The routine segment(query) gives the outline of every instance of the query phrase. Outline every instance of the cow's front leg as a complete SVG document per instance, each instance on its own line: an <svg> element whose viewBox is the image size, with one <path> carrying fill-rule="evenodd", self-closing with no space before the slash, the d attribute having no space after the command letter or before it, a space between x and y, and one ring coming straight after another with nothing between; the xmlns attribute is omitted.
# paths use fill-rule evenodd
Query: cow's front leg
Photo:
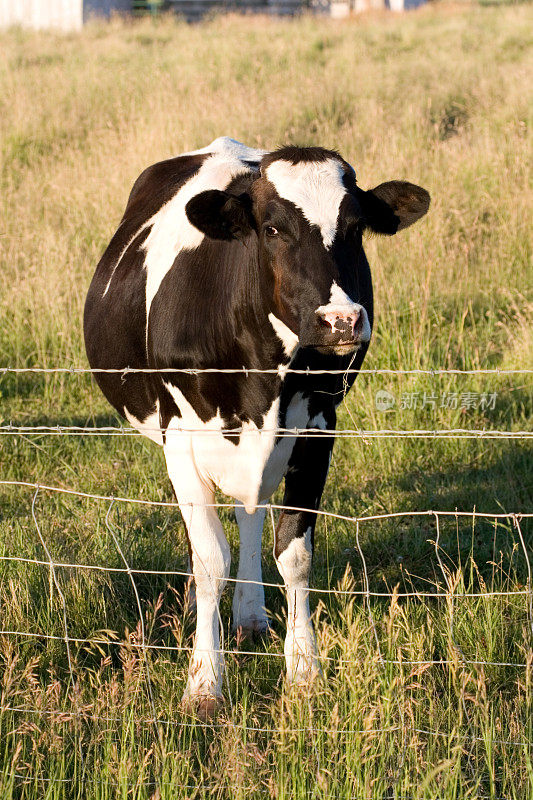
<svg viewBox="0 0 533 800"><path fill-rule="evenodd" d="M219 601L229 573L230 565L230 549L215 508L207 506L214 503L214 489L200 478L192 461L182 458L178 447L174 452L171 445L164 448L168 469L188 533L196 593L196 630L193 651L190 659L188 679L184 695L184 703L197 705L202 714L210 714L222 696L222 684L224 668L224 656L220 646Z"/></svg>
<svg viewBox="0 0 533 800"><path fill-rule="evenodd" d="M284 648L288 681L301 684L309 683L319 671L315 637L311 620L309 601L309 581L312 559L314 525L310 524L309 515L304 512L283 512L276 530L274 554L278 568L285 584L287 596L287 629Z"/></svg>
<svg viewBox="0 0 533 800"><path fill-rule="evenodd" d="M233 629L245 636L266 633L269 628L269 624L265 608L264 588L262 582L261 551L262 534L266 509L258 509L252 514L248 514L239 502L235 507L235 513L239 528L239 564L233 600Z"/></svg>
<svg viewBox="0 0 533 800"><path fill-rule="evenodd" d="M317 517L314 512L318 509L329 466L334 438L310 435L298 439L294 447L285 481L284 505L309 510L295 511L286 510L282 513L275 534L274 554L278 568L286 586L288 607L287 622L287 631L284 650L286 659L287 677L290 682L301 684L309 683L319 672L316 644L309 608L309 583L314 541L314 533ZM335 412L331 410L324 417L324 426L335 428Z"/></svg>

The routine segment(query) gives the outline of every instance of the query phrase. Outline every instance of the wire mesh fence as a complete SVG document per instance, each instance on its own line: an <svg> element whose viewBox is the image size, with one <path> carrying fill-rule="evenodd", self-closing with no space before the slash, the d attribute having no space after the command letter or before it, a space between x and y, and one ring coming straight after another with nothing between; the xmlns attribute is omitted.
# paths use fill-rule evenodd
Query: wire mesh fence
<svg viewBox="0 0 533 800"><path fill-rule="evenodd" d="M445 510L423 509L357 516L324 510L311 510L317 517L334 523L341 522L353 527L353 540L361 565L362 587L310 587L309 592L319 597L355 597L363 601L381 667L455 668L459 664L466 668L502 667L520 671L530 670L532 665L530 657L533 640L533 592L530 548L522 525L533 517L526 509L497 512L459 509ZM227 719L205 722L185 718L167 719L156 710L150 671L151 657L160 653L190 653L190 645L152 642L145 626L138 579L150 576L192 578L190 571L175 569L147 569L131 564L111 521L112 511L119 505L177 509L176 502L87 492L40 482L1 479L0 485L6 489L31 492L31 512L36 540L42 548L46 558L36 558L10 553L0 556L1 563L26 564L48 569L50 590L56 593L61 611L62 634L41 630L0 629L0 636L13 638L17 642L25 640L64 643L71 684L75 681L72 648L93 645L105 648L123 648L125 643L111 637L93 636L86 638L70 634L68 607L60 577L63 571L91 572L124 576L130 581L137 609L138 633L126 643L141 654L150 715L136 718L138 724L157 727L173 726L212 729L235 724ZM441 525L444 521L461 519L506 523L513 530L524 561L527 577L524 587L508 589L491 587L473 591L458 586L445 562L441 548ZM361 536L362 528L370 523L403 519L427 519L434 525L434 556L442 577L440 586L430 591L415 588L411 591L378 591L371 588ZM55 557L37 516L37 504L45 495L68 496L106 505L105 523L122 566L67 561ZM453 634L457 604L463 599L523 598L526 603L530 640L524 643L525 660L483 660L467 656ZM449 657L412 659L394 658L382 652L379 633L373 614L372 603L393 598L444 601L447 609L451 647ZM528 440L533 432L525 430L451 429L374 430L303 428L288 428L269 431L279 436L327 436L339 438L455 438ZM11 423L0 426L0 435L27 436L137 436L139 431L124 426L42 425L17 425ZM4 704L0 711L23 715L54 716L64 724L77 720L110 724L120 722L120 718L95 713L74 703L71 709L46 709ZM439 370L356 370L365 374L424 375L530 375L533 370ZM131 372L181 372L197 375L201 370L93 370L73 368L3 368L0 374L43 373L87 374L97 372L112 372L126 376ZM315 732L339 736L369 736L400 731L400 726L367 728L319 728ZM282 650L238 649L239 655L262 659L285 659ZM274 514L283 511L311 511L305 508L266 502L264 506L274 529ZM492 744L531 749L533 741L520 737L495 739ZM283 583L268 581L243 581L231 576L227 582L260 584L267 589L283 591ZM321 654L322 663L337 668L349 663L349 659ZM415 727L413 732L422 736L449 737L449 732ZM208 372L240 373L274 372L241 368L233 370L204 370ZM186 430L179 431L185 435L216 435L221 431ZM242 731L268 733L268 728L255 725L241 725ZM288 734L313 733L313 727L288 727ZM218 653L233 657L236 651L223 643ZM462 738L473 743L484 740L468 731ZM209 505L222 509L231 509L234 503L218 502ZM23 782L32 780L28 775L13 772L11 776ZM324 373L329 371L289 370L301 374ZM67 783L73 779L57 779Z"/></svg>

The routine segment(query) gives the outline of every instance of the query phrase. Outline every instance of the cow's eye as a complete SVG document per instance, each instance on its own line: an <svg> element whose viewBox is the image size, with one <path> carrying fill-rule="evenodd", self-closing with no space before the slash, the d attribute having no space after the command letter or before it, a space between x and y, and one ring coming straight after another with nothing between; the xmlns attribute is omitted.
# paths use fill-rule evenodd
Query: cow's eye
<svg viewBox="0 0 533 800"><path fill-rule="evenodd" d="M270 225L267 225L265 229L265 234L269 237L276 237L278 234L278 230L274 227Z"/></svg>

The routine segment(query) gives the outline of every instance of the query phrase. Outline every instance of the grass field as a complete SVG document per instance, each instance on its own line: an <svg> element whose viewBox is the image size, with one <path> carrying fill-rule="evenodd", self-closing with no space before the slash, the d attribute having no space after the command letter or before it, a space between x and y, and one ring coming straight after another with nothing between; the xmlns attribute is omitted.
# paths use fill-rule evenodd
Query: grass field
<svg viewBox="0 0 533 800"><path fill-rule="evenodd" d="M170 21L88 26L81 34L63 36L15 31L0 34L0 366L86 366L80 325L84 298L94 267L117 224L133 181L146 165L226 135L267 148L289 142L335 147L354 165L362 188L400 177L426 186L434 198L427 218L397 237L366 242L375 282L377 320L366 368L524 369L533 366L530 175L533 12L527 7L432 6L403 16L363 17L355 20L220 18L192 27ZM226 629L228 706L212 726L203 727L179 708L188 665L186 650L150 650L145 663L137 646L141 632L132 583L128 574L58 566L55 585L46 565L0 561L0 629L63 636L63 593L71 645L70 670L64 641L0 634L0 800L144 798L332 798L345 800L507 798L533 797L533 652L527 555L532 557L533 525L450 516L437 530L432 516L360 523L360 541L373 593L369 608L360 592L366 587L354 523L324 519L319 522L313 586L337 591L312 596L325 679L304 696L284 686L282 676L283 596L274 586L266 591L276 634L244 656ZM526 440L426 439L338 440L322 508L358 516L413 510L531 512L533 455ZM106 502L0 485L0 555L47 561L37 527L56 562L123 568L112 532L133 569L181 571L186 565L185 534L176 509ZM338 427L526 430L532 413L532 376L525 375L361 376L343 407ZM172 501L161 451L141 437L1 436L0 479L37 482L105 495ZM25 375L0 377L0 425L115 425L118 421L88 375ZM153 645L190 646L194 622L181 611L181 576L135 574L147 639ZM264 544L265 581L279 583L267 529ZM397 402L388 413L375 409L375 393L384 388ZM232 513L221 513L235 550L237 538ZM448 597L397 596L404 592L447 593ZM231 595L226 590L221 609L228 623Z"/></svg>

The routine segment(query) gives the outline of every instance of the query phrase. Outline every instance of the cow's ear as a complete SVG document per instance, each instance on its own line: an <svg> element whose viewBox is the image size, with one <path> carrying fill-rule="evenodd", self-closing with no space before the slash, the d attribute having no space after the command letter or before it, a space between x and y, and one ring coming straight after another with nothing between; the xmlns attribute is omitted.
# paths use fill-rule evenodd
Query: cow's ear
<svg viewBox="0 0 533 800"><path fill-rule="evenodd" d="M252 213L252 202L249 195L243 194L236 196L220 190L207 190L193 197L185 206L185 212L190 223L210 238L223 240L242 239L249 233L254 226L254 219Z"/></svg>
<svg viewBox="0 0 533 800"><path fill-rule="evenodd" d="M396 181L383 183L371 190L360 193L364 196L360 199L366 222L369 228L376 232L390 235L411 225L427 213L430 203L430 194L423 188L408 182Z"/></svg>

